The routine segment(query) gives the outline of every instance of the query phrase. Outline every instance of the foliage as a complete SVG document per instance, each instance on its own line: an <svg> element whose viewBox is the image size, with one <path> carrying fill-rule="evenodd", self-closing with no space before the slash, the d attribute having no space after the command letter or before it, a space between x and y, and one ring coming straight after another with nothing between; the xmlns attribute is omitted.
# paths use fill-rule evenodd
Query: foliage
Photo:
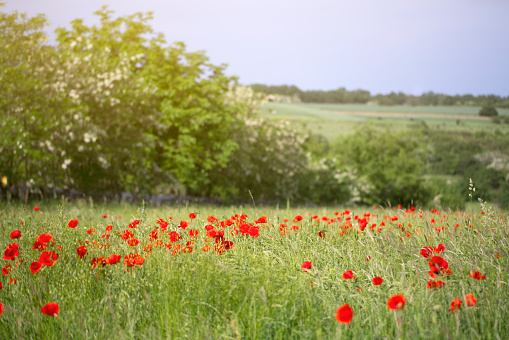
<svg viewBox="0 0 509 340"><path fill-rule="evenodd" d="M409 206L412 202L422 204L427 202L430 196L429 190L425 187L422 173L424 164L423 159L424 151L421 147L421 142L415 135L407 134L392 135L388 130L382 132L370 126L357 130L354 134L339 140L335 146L335 152L341 165L354 168L358 176L365 177L372 187L369 193L365 193L361 197L365 203L376 204L404 204Z"/></svg>
<svg viewBox="0 0 509 340"><path fill-rule="evenodd" d="M483 105L479 112L479 116L483 116L490 117L498 116L498 112L494 106L490 105Z"/></svg>

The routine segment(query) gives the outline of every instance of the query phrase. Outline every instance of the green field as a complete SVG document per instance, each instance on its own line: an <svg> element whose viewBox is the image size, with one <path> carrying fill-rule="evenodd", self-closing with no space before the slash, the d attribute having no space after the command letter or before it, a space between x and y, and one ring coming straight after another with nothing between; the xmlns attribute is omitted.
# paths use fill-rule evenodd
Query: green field
<svg viewBox="0 0 509 340"><path fill-rule="evenodd" d="M492 131L496 129L503 131L509 131L509 124L494 124L488 119L482 120L478 119L479 107L459 106L386 106L355 104L318 104L296 103L267 103L262 106L262 114L268 118L289 120L297 127L303 126L313 132L324 136L331 141L340 136L353 132L362 123L371 123L376 125L390 127L395 132L406 130L418 126L424 122L431 128L456 131ZM509 117L509 109L497 109L501 118ZM404 114L411 114L410 117L391 115L389 113Z"/></svg>
<svg viewBox="0 0 509 340"><path fill-rule="evenodd" d="M349 211L344 208L210 207L169 207L138 209L131 206L110 205L106 206L83 201L79 204L41 205L39 212L30 207L6 205L0 207L0 246L5 250L2 276L0 332L4 339L232 339L380 339L384 338L463 339L503 339L509 336L509 305L500 302L509 300L508 213L503 211L481 210L480 204L472 204L466 212L406 209L358 208ZM345 303L350 306L354 316L339 324L334 314ZM389 298L402 293L405 302L396 310L389 309ZM35 273L29 269L49 253L52 260ZM423 247L432 247L433 258L423 256ZM48 312L44 306L51 302L59 307ZM88 251L81 259L77 247L86 247ZM45 242L36 243L44 232L50 234ZM380 285L373 285L375 276L384 280ZM79 223L70 229L69 222L75 218ZM453 301L462 305L450 311ZM142 260L133 264L128 255ZM267 223L258 219L267 216ZM306 271L301 268L309 261Z"/></svg>

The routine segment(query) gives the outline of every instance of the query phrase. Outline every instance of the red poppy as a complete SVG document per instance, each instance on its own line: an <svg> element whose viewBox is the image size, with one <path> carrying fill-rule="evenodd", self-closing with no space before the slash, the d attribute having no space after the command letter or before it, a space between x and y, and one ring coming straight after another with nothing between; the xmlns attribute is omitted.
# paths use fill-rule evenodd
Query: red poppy
<svg viewBox="0 0 509 340"><path fill-rule="evenodd" d="M196 219L197 215L198 214L192 213L190 213L189 216L190 219Z"/></svg>
<svg viewBox="0 0 509 340"><path fill-rule="evenodd" d="M129 224L128 227L131 228L136 228L136 227L140 222L139 220L135 220Z"/></svg>
<svg viewBox="0 0 509 340"><path fill-rule="evenodd" d="M215 216L211 215L207 217L207 221L210 223L214 223L219 221L218 220Z"/></svg>
<svg viewBox="0 0 509 340"><path fill-rule="evenodd" d="M4 310L4 306L3 303L0 302L0 315L2 315Z"/></svg>
<svg viewBox="0 0 509 340"><path fill-rule="evenodd" d="M41 308L41 312L46 315L51 316L58 316L59 308L58 304L54 302L49 302L51 303L48 303Z"/></svg>
<svg viewBox="0 0 509 340"><path fill-rule="evenodd" d="M49 266L53 266L59 255L56 253L52 251L44 251L40 256L40 257L39 261L44 265Z"/></svg>
<svg viewBox="0 0 509 340"><path fill-rule="evenodd" d="M265 216L261 216L259 219L255 220L254 224L255 223L259 224L263 223L267 223L267 217Z"/></svg>
<svg viewBox="0 0 509 340"><path fill-rule="evenodd" d="M185 221L181 221L178 227L179 227L185 230L188 227L189 223L190 222Z"/></svg>
<svg viewBox="0 0 509 340"><path fill-rule="evenodd" d="M16 243L12 243L8 245L4 253L3 259L6 260L15 260L15 257L19 256L19 245Z"/></svg>
<svg viewBox="0 0 509 340"><path fill-rule="evenodd" d="M325 235L325 231L319 231L318 234L320 238L325 238L326 234Z"/></svg>
<svg viewBox="0 0 509 340"><path fill-rule="evenodd" d="M34 206L34 211L39 211L40 209L37 205L35 208Z"/></svg>
<svg viewBox="0 0 509 340"><path fill-rule="evenodd" d="M12 266L10 265L6 265L6 266L2 268L2 274L8 276L12 269Z"/></svg>
<svg viewBox="0 0 509 340"><path fill-rule="evenodd" d="M87 249L85 246L81 246L77 248L77 253L80 259L82 259L86 254L88 250Z"/></svg>
<svg viewBox="0 0 509 340"><path fill-rule="evenodd" d="M312 265L312 262L310 261L304 261L304 263L302 265L301 269L305 272L307 272L307 269L311 269Z"/></svg>
<svg viewBox="0 0 509 340"><path fill-rule="evenodd" d="M380 277L376 277L371 281L373 281L373 285L381 285L383 283L383 279Z"/></svg>
<svg viewBox="0 0 509 340"><path fill-rule="evenodd" d="M15 278L10 278L10 280L8 284L13 285L11 284L16 284L17 283L17 279Z"/></svg>
<svg viewBox="0 0 509 340"><path fill-rule="evenodd" d="M293 220L294 224L295 223L299 222L303 220L303 217L300 215L296 215Z"/></svg>
<svg viewBox="0 0 509 340"><path fill-rule="evenodd" d="M486 279L486 276L481 274L479 271L474 271L468 276L474 278L478 280L482 280Z"/></svg>
<svg viewBox="0 0 509 340"><path fill-rule="evenodd" d="M103 218L106 219L107 217L107 215L103 215Z"/></svg>
<svg viewBox="0 0 509 340"><path fill-rule="evenodd" d="M173 232L170 232L169 236L170 238L170 242L173 243L177 242L181 237L182 236L175 231L171 231Z"/></svg>
<svg viewBox="0 0 509 340"><path fill-rule="evenodd" d="M461 307L462 302L459 298L455 298L451 303L451 308L448 310L451 312L455 312L455 311L460 309Z"/></svg>
<svg viewBox="0 0 509 340"><path fill-rule="evenodd" d="M30 268L30 269L34 274L38 272L42 267L43 266L41 262L37 261L35 261L31 263Z"/></svg>
<svg viewBox="0 0 509 340"><path fill-rule="evenodd" d="M95 229L93 228L91 228L87 230L87 234L89 235L94 233L95 231Z"/></svg>
<svg viewBox="0 0 509 340"><path fill-rule="evenodd" d="M371 256L369 256L365 259L365 263L366 262L372 259Z"/></svg>
<svg viewBox="0 0 509 340"><path fill-rule="evenodd" d="M190 237L194 237L198 236L199 233L198 230L196 230L192 229L188 231L188 233Z"/></svg>
<svg viewBox="0 0 509 340"><path fill-rule="evenodd" d="M354 277L353 272L352 270L347 270L349 271L345 271L342 276L344 280L345 279L355 279L355 275Z"/></svg>
<svg viewBox="0 0 509 340"><path fill-rule="evenodd" d="M337 322L344 324L349 324L351 321L353 317L353 312L349 304L344 304L338 308L335 314L335 319L336 317Z"/></svg>
<svg viewBox="0 0 509 340"><path fill-rule="evenodd" d="M257 238L259 235L259 227L257 226L253 226L249 228L248 233L251 236Z"/></svg>
<svg viewBox="0 0 509 340"><path fill-rule="evenodd" d="M438 246L434 248L434 252L437 254L438 254L444 251L445 249L445 248L444 244L439 244Z"/></svg>
<svg viewBox="0 0 509 340"><path fill-rule="evenodd" d="M21 237L21 233L20 230L16 230L12 231L10 235L10 239L13 240Z"/></svg>
<svg viewBox="0 0 509 340"><path fill-rule="evenodd" d="M37 242L39 242L43 244L45 244L52 240L53 238L53 236L51 234L47 233L43 233L37 237Z"/></svg>
<svg viewBox="0 0 509 340"><path fill-rule="evenodd" d="M423 247L420 251L420 253L423 257L428 258L433 254L433 248L431 247Z"/></svg>
<svg viewBox="0 0 509 340"><path fill-rule="evenodd" d="M73 219L68 222L68 227L71 228L75 228L78 224L79 223L77 219Z"/></svg>
<svg viewBox="0 0 509 340"><path fill-rule="evenodd" d="M465 298L465 303L466 301L467 306L476 306L477 301L476 300L473 294L466 294L464 298Z"/></svg>
<svg viewBox="0 0 509 340"><path fill-rule="evenodd" d="M233 248L233 242L231 241L223 241L222 244L225 250L229 250Z"/></svg>
<svg viewBox="0 0 509 340"><path fill-rule="evenodd" d="M403 309L404 306L406 302L406 300L403 294L396 294L388 299L387 304L388 308L392 310L398 310Z"/></svg>
<svg viewBox="0 0 509 340"><path fill-rule="evenodd" d="M128 245L133 247L138 245L139 244L139 240L135 238L132 238L127 241Z"/></svg>
<svg viewBox="0 0 509 340"><path fill-rule="evenodd" d="M106 263L107 264L112 265L117 263L120 262L121 258L121 256L116 254L112 254L108 256L105 261Z"/></svg>
<svg viewBox="0 0 509 340"><path fill-rule="evenodd" d="M113 227L114 226L110 225L106 227L106 231L108 232L112 232L111 231Z"/></svg>

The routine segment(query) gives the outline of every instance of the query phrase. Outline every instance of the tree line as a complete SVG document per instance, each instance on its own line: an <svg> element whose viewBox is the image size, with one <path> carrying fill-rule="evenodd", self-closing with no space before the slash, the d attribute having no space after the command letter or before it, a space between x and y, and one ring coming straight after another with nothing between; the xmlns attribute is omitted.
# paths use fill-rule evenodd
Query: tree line
<svg viewBox="0 0 509 340"><path fill-rule="evenodd" d="M252 84L251 87L257 92L269 95L274 94L291 97L295 100L307 103L312 103L365 104L369 102L390 106L394 105L429 106L448 106L457 105L484 106L489 105L502 108L509 108L509 96L505 97L491 94L489 95L479 95L475 96L471 94L459 95L452 95L430 92L426 92L419 96L411 95L400 92L392 92L388 94L378 94L374 95L365 90L357 90L349 91L342 87L335 90L326 91L314 90L304 91L295 86L291 85L272 86L260 84Z"/></svg>

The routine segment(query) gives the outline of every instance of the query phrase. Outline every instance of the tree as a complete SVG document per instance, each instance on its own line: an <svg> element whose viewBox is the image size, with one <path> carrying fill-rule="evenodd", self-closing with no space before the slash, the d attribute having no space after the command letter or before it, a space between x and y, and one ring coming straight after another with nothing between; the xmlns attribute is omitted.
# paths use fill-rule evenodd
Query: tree
<svg viewBox="0 0 509 340"><path fill-rule="evenodd" d="M483 105L479 112L479 116L493 117L498 116L498 112L494 106L490 105Z"/></svg>

